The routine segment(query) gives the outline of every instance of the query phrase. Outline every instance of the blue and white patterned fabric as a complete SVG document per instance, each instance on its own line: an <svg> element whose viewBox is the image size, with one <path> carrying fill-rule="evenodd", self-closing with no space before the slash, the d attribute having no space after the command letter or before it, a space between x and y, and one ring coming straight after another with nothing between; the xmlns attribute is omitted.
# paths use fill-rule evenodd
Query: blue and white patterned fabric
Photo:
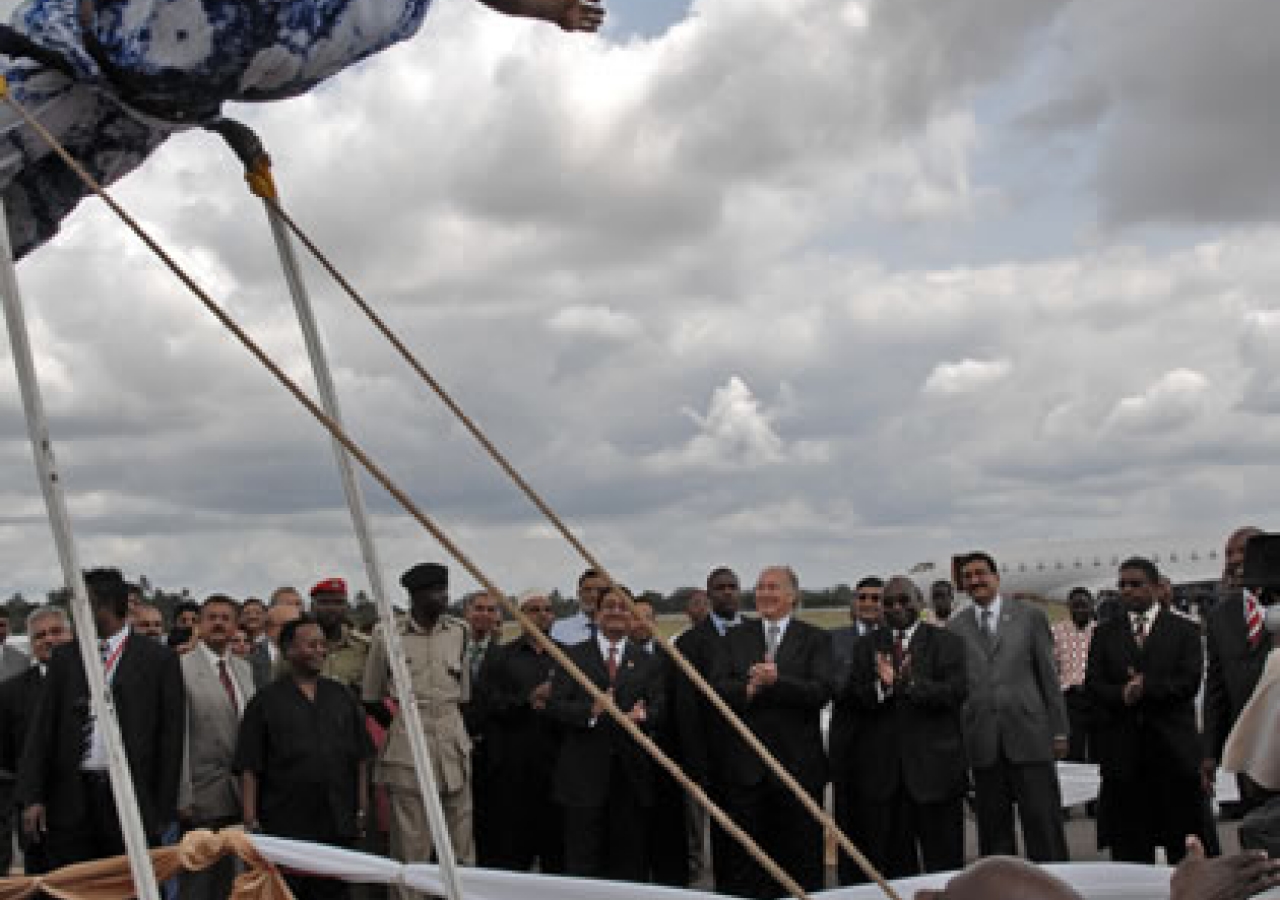
<svg viewBox="0 0 1280 900"><path fill-rule="evenodd" d="M0 57L0 66L14 98L37 115L101 183L110 184L140 165L169 135L199 121L182 124L152 117L138 109L178 109L204 116L227 101L268 101L299 95L343 69L416 34L432 0L97 0L92 39L97 43L97 57L88 50L77 12L78 0L26 0L14 13L10 24L33 41L61 55L77 75L76 81L30 60ZM15 257L20 257L49 239L86 192L72 174L8 107L0 108L0 180ZM121 97L117 87L123 75L131 89L129 97ZM100 58L112 71L103 73Z"/></svg>

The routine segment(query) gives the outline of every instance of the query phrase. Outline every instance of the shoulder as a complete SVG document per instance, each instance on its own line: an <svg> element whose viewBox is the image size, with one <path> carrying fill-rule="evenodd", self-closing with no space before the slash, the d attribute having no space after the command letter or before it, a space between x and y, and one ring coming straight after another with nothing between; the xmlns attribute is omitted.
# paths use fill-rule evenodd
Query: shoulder
<svg viewBox="0 0 1280 900"><path fill-rule="evenodd" d="M348 646L353 646L366 649L372 644L372 637L355 628L347 628L344 635L344 639Z"/></svg>

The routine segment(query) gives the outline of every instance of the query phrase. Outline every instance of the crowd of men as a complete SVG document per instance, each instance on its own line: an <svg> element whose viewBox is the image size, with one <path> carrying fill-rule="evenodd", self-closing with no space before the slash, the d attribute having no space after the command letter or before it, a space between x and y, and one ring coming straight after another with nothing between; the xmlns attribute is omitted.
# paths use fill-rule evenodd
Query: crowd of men
<svg viewBox="0 0 1280 900"><path fill-rule="evenodd" d="M1245 543L1257 529L1241 529L1229 537L1220 599L1202 626L1170 606L1170 588L1150 560L1126 559L1116 575L1120 606L1099 622L1087 591L1072 592L1067 620L1052 626L1042 607L1001 593L998 563L981 551L961 559L957 577L972 603L957 611L951 583L938 581L925 595L907 576L859 581L848 627L825 631L798 616L799 580L788 566L766 566L754 581L755 616L742 615L740 578L730 568L715 568L687 606L689 624L669 645L659 638L653 608L591 569L578 578L576 614L556 621L548 593L530 590L516 600L531 626L503 644L501 606L483 591L466 596L461 619L449 615L448 570L439 564L419 563L401 576L409 612L367 634L350 626L347 586L340 578L325 578L310 589L310 610L297 589L279 588L265 602L216 594L176 609L170 626L115 569L85 573L106 682L110 687L148 841L173 841L185 829L239 825L271 834L388 853L404 862L430 859L434 848L406 725L393 698L385 627L397 629L454 854L462 864L683 886L709 878L720 893L761 899L785 893L773 877L702 811L592 694L553 659L551 642L807 892L825 887L822 826L672 657L672 644L812 800L823 805L829 785L837 824L887 878L964 868L964 805L973 807L980 857L1017 855L1042 863L1068 860L1056 759L1097 761L1103 780L1096 812L1098 845L1123 862L1180 861L1191 835L1213 855L1218 843L1209 793L1227 736L1257 683L1274 638L1262 629L1261 606L1240 582ZM28 873L123 852L102 732L92 714L83 664L64 610L47 605L28 617L31 658L0 644L0 808L14 816ZM183 900L223 899L235 874L230 861L180 879ZM291 877L299 900L343 896L341 881ZM1276 797L1272 789L1242 780L1245 811ZM839 882L862 882L866 875L841 853ZM1203 683L1203 729L1195 705Z"/></svg>

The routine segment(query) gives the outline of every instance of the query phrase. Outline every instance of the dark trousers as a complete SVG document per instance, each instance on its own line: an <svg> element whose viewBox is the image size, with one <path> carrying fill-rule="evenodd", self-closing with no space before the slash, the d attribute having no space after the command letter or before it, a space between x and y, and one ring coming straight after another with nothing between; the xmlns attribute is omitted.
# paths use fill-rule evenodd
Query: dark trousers
<svg viewBox="0 0 1280 900"><path fill-rule="evenodd" d="M496 867L495 847L493 838L494 804L496 800L489 761L488 747L482 738L477 738L472 753L472 777L469 785L472 797L473 831L477 866L487 868Z"/></svg>
<svg viewBox="0 0 1280 900"><path fill-rule="evenodd" d="M73 776L80 779L84 798L85 814L74 823L52 823L45 840L48 865L54 869L80 862L123 855L126 851L108 775L104 772L80 772Z"/></svg>
<svg viewBox="0 0 1280 900"><path fill-rule="evenodd" d="M1066 862L1069 858L1061 814L1061 795L1053 763L1012 763L1002 753L994 766L973 769L980 856L997 855L1019 856L1014 827L1014 808L1016 803L1028 859L1037 862Z"/></svg>
<svg viewBox="0 0 1280 900"><path fill-rule="evenodd" d="M1131 778L1104 777L1102 801L1105 806L1106 835L1113 861L1154 864L1156 847L1163 845L1169 865L1175 865L1185 856L1185 837L1190 834L1205 839L1204 797L1198 774L1171 774L1144 759L1144 766Z"/></svg>
<svg viewBox="0 0 1280 900"><path fill-rule="evenodd" d="M1068 715L1070 731L1068 752L1065 759L1075 762L1091 762L1090 731L1092 724L1092 702L1083 687L1070 687L1064 691L1064 700Z"/></svg>
<svg viewBox="0 0 1280 900"><path fill-rule="evenodd" d="M739 870L748 858L745 851L714 819L710 817L709 828L711 865L714 887L719 893L729 893L729 886L733 881L733 873ZM726 799L727 787L721 781L713 779L707 789L708 797L723 810L727 810L728 806Z"/></svg>
<svg viewBox="0 0 1280 900"><path fill-rule="evenodd" d="M530 871L536 862L540 872L546 874L565 874L565 829L563 809L553 798L548 765L536 764L532 766L515 765L509 766L497 773L493 781L494 802L490 839L493 868L515 871Z"/></svg>
<svg viewBox="0 0 1280 900"><path fill-rule="evenodd" d="M650 816L648 842L650 879L655 884L683 888L689 884L690 875L688 833L685 824L685 795L681 787L666 772L655 772L655 802Z"/></svg>
<svg viewBox="0 0 1280 900"><path fill-rule="evenodd" d="M862 842L857 844L867 858L886 878L893 879L928 873L958 870L964 867L963 803L960 797L939 803L921 804L913 800L901 782L890 797L876 800L857 798L858 832ZM850 883L864 883L869 879L857 869L857 878Z"/></svg>
<svg viewBox="0 0 1280 900"><path fill-rule="evenodd" d="M614 759L611 771L608 799L603 806L565 807L565 839L566 873L573 876L604 878L612 880L643 882L647 880L647 840L650 809L641 803L619 761Z"/></svg>
<svg viewBox="0 0 1280 900"><path fill-rule="evenodd" d="M821 827L790 791L770 777L752 785L734 785L727 790L724 809L739 826L807 892L819 891L824 885L823 836ZM717 883L717 891L760 900L786 895L786 890L744 851L735 855L733 870L726 874L727 884ZM809 785L805 787L816 802L821 803L821 785Z"/></svg>

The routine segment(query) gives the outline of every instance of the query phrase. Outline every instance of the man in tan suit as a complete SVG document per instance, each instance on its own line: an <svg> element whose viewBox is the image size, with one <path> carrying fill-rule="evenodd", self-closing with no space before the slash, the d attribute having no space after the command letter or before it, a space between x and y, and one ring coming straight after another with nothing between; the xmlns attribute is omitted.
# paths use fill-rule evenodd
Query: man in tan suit
<svg viewBox="0 0 1280 900"><path fill-rule="evenodd" d="M234 599L217 593L203 601L198 620L199 641L193 651L180 657L186 696L186 752L179 788L179 815L184 827L217 829L240 822L241 816L239 781L231 771L241 714L254 692L254 680L248 663L229 652L229 642L237 627L238 609ZM228 856L208 869L181 874L182 900L221 900L229 895L235 871L233 859Z"/></svg>
<svg viewBox="0 0 1280 900"><path fill-rule="evenodd" d="M467 630L462 622L444 614L448 601L448 572L444 566L426 563L411 567L400 579L412 602L409 616L396 623L409 673L455 855L460 864L475 864L470 783L471 746L460 708L470 697L470 672L464 660ZM432 856L432 839L418 784L403 716L397 716L391 724L387 740L375 767L374 782L386 786L390 800L390 849L393 857L404 862L424 862ZM381 699L389 693L390 679L383 623L374 632L363 680L362 695L367 711L380 721L388 717ZM416 897L416 892L399 889L403 898Z"/></svg>

